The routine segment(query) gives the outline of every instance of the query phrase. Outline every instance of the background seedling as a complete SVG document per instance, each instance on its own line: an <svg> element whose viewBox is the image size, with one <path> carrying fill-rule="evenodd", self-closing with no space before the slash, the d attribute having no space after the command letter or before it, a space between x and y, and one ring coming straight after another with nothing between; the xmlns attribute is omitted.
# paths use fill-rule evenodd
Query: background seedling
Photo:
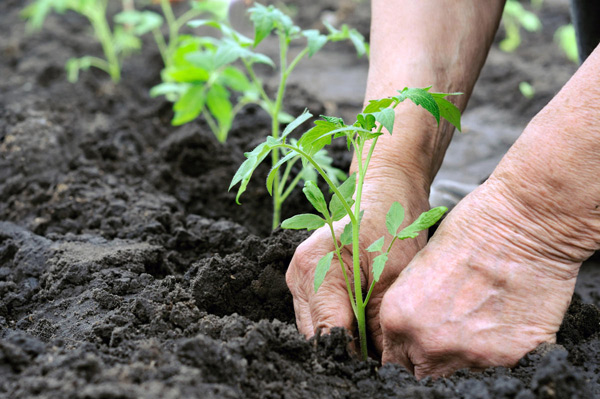
<svg viewBox="0 0 600 399"><path fill-rule="evenodd" d="M105 59L92 56L69 59L66 64L68 81L74 82L78 80L79 70L86 70L92 67L100 69L108 73L113 81L117 83L121 78L121 67L122 59L133 51L141 48L141 41L133 32L120 23L116 23L112 29L107 19L107 8L108 0L38 0L24 9L23 16L28 20L30 29L40 29L49 13L54 12L63 13L67 11L73 11L82 15L90 22L94 33L102 47Z"/></svg>
<svg viewBox="0 0 600 399"><path fill-rule="evenodd" d="M222 39L210 38L187 37L181 41L175 52L173 65L163 72L163 83L152 90L153 95L165 94L175 99L173 124L178 125L192 120L202 114L220 142L225 141L235 115L247 103L257 103L271 116L271 137L277 139L282 135L279 124L294 119L283 111L283 104L288 78L300 61L315 54L329 41L351 40L360 56L367 53L368 48L359 32L344 25L339 30L325 23L328 33L324 35L315 29L303 30L296 26L288 16L275 7L256 4L248 10L254 29L254 40L250 39L233 29L226 21L204 20L194 20L188 24L193 27L208 26L218 29L222 35ZM273 228L279 227L282 204L300 180L309 180L316 175L310 164L305 163L301 172L295 176L291 174L293 166L301 157L296 154L291 154L286 148L278 147L270 151L272 166L280 165L280 158L289 161L281 174L277 166L270 176L270 185L273 198ZM255 63L266 64L275 68L275 64L269 57L254 50L264 39L273 33L279 38L279 80L274 98L268 95L265 86L255 71ZM320 160L320 165L332 181L337 182L346 175L331 166L331 160L323 150L311 154ZM304 40L306 46L293 58L289 51L291 41ZM282 134L287 135L291 128L309 119L305 117L297 120ZM231 98L236 98L235 105Z"/></svg>
<svg viewBox="0 0 600 399"><path fill-rule="evenodd" d="M423 213L407 227L401 229L404 219L404 208L396 201L386 215L386 225L390 238L383 236L368 246L367 251L377 253L372 264L372 282L366 294L362 292L360 266L360 225L363 213L361 202L363 186L371 158L378 139L383 134L383 128L392 134L395 121L395 108L407 98L426 109L439 121L443 117L460 130L460 110L444 97L460 93L431 93L429 88L404 88L397 96L371 101L352 125L348 125L340 118L323 116L321 120L316 121L314 127L303 134L297 142L287 142L286 138L292 130L311 117L307 111L288 125L280 137L270 136L251 152L246 154L248 159L240 166L231 183L230 189L239 183L238 198L243 193L255 169L272 150L283 149L287 151L286 155L273 165L267 180L267 188L271 194L274 188L274 176L281 166L295 158L301 158L303 162L311 165L325 181L334 194L328 204L324 195L314 181L305 181L303 192L318 214L300 214L284 221L281 228L313 230L328 225L334 249L319 260L315 268L314 287L316 292L323 282L334 258L338 261L345 279L349 298L358 326L362 358L367 358L367 348L365 310L375 284L380 278L393 245L396 241L417 237L420 232L429 228L448 210L444 207L437 207ZM335 183L314 156L335 138L345 138L349 149L354 150L358 165L357 172L341 184ZM342 259L341 250L345 245L351 245L353 257L353 276L348 276ZM347 216L349 220L338 240L333 223L339 221ZM369 141L371 146L365 146Z"/></svg>

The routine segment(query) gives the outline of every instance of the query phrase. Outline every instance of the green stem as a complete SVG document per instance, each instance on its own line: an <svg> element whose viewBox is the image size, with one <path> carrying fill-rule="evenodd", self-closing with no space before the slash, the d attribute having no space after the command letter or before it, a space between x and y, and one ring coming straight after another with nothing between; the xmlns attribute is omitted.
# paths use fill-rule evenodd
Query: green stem
<svg viewBox="0 0 600 399"><path fill-rule="evenodd" d="M280 198L281 202L284 202L298 184L302 177L302 173L299 173L292 181L287 188Z"/></svg>
<svg viewBox="0 0 600 399"><path fill-rule="evenodd" d="M118 83L121 77L120 68L120 64L114 45L112 33L106 19L106 2L99 2L93 7L85 12L84 15L88 18L94 30L96 36L100 41L108 66L108 72L114 82Z"/></svg>
<svg viewBox="0 0 600 399"><path fill-rule="evenodd" d="M244 59L242 61L247 70L251 80L259 92L259 94L262 99L268 106L270 108L272 102L264 90L262 83L258 78L255 73L252 67L251 63Z"/></svg>
<svg viewBox="0 0 600 399"><path fill-rule="evenodd" d="M334 231L333 226L331 219L326 222L330 228L330 230L335 247L335 251L345 280L350 302L354 313L357 318L357 307L354 296L353 297L352 289L343 260L341 254L341 250L338 244L337 238Z"/></svg>
<svg viewBox="0 0 600 399"><path fill-rule="evenodd" d="M358 223L356 216L352 211L350 206L331 179L329 177L323 170L319 164L309 155L305 152L298 148L287 144L277 144L277 147L287 148L296 152L304 157L315 169L323 178L333 192L333 193L337 195L339 199L351 220L352 225Z"/></svg>
<svg viewBox="0 0 600 399"><path fill-rule="evenodd" d="M174 14L169 0L161 0L160 2L162 11L168 26L169 34L169 39L167 49L167 57L170 61L175 50L176 43L176 39L178 35L178 27L176 18Z"/></svg>
<svg viewBox="0 0 600 399"><path fill-rule="evenodd" d="M178 18L175 20L175 24L177 32L188 22L192 19L202 14L202 11L194 9L190 9L183 14Z"/></svg>
<svg viewBox="0 0 600 399"><path fill-rule="evenodd" d="M225 138L221 138L220 135L220 131L216 122L212 116L211 117L210 113L203 109L202 113L203 117L204 117L213 133L218 140L219 142L223 143L225 142Z"/></svg>
<svg viewBox="0 0 600 399"><path fill-rule="evenodd" d="M158 28L152 30L153 35L158 48L164 63L165 67L171 66L171 57L169 57L167 43L166 43L162 34Z"/></svg>

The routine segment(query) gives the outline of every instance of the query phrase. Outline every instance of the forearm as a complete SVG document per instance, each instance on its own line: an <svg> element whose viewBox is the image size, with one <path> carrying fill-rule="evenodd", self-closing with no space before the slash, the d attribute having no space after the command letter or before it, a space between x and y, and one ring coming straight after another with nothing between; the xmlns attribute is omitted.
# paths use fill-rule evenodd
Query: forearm
<svg viewBox="0 0 600 399"><path fill-rule="evenodd" d="M557 231L564 239L552 243L556 257L572 261L582 261L600 247L600 47L597 47L575 74L552 100L531 122L492 174L493 181L506 186L519 201L516 206L543 229ZM577 238L578 245L574 247L569 243Z"/></svg>
<svg viewBox="0 0 600 399"><path fill-rule="evenodd" d="M397 95L396 91L405 87L418 87L433 86L431 91L466 93L452 100L463 110L484 62L496 31L503 7L504 0L487 1L484 5L476 0L460 0L451 2L435 0L428 1L394 0L372 0L371 42L371 56L366 95L366 100ZM423 176L423 184L428 187L439 168L453 132L452 126L444 121L437 127L435 120L424 110L406 102L396 108L396 122L393 136L385 135L380 138L372 162L373 176L379 168L387 169L408 170L411 175ZM356 159L351 169L356 170Z"/></svg>

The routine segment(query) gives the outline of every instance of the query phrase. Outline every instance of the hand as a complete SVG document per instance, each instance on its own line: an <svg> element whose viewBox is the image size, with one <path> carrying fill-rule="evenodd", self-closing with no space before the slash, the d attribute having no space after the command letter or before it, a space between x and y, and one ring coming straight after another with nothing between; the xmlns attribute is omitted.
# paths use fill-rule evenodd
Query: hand
<svg viewBox="0 0 600 399"><path fill-rule="evenodd" d="M353 332L355 328L354 316L349 300L347 288L340 265L335 258L325 279L316 294L314 290L314 272L317 263L322 256L334 250L331 233L327 225L317 231L298 247L286 274L287 283L293 296L294 308L299 331L307 337L312 337L319 328L327 331L332 327L341 326ZM408 183L408 179L399 179L400 173L386 174L380 170L368 172L373 174L365 186L363 192L363 207L365 211L361 226L361 260L363 292L370 286L372 280L371 265L374 255L366 251L367 247L381 236L386 235L386 242L390 242L385 223L385 216L391 204L396 200L406 208L405 224L409 224L422 212L428 210L427 194L423 184ZM366 311L368 332L377 352L382 353L382 338L379 320L379 309L383 295L401 271L426 242L426 234L422 233L418 238L395 244L390 256L384 272L375 286ZM352 254L350 245L342 249L342 257L348 272L349 278L352 282ZM334 225L337 238L349 220L343 219Z"/></svg>
<svg viewBox="0 0 600 399"><path fill-rule="evenodd" d="M438 229L435 236L408 266L384 296L381 308L384 341L383 362L401 363L418 378L429 376L446 376L461 368L481 369L490 366L512 366L524 355L543 342L553 342L571 298L580 262L556 253L558 238L554 236L562 229L557 219L553 229L537 224L531 213L534 208L515 199L502 183L492 177L488 182L466 197L450 214Z"/></svg>

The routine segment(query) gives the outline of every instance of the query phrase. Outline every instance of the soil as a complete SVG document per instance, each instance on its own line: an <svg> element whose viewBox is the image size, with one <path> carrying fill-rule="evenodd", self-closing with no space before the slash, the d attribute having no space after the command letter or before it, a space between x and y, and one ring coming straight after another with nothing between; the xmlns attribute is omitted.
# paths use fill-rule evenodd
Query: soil
<svg viewBox="0 0 600 399"><path fill-rule="evenodd" d="M291 298L283 277L296 246L306 237L306 233L278 230L270 232L270 198L261 182L268 170L262 169L243 197L243 206L237 206L227 186L244 153L268 133L269 119L258 107L247 107L237 119L226 145L219 144L201 119L178 128L170 126L171 104L148 96L148 89L158 82L162 62L149 42L146 51L125 61L123 82L115 86L104 73L93 70L82 73L78 84L67 83L63 67L67 58L99 50L82 19L70 13L49 18L42 32L28 36L18 14L23 4L18 0L0 1L0 262L0 397L5 398L445 398L587 398L600 397L600 273L593 260L584 265L576 294L558 334L558 344L543 344L511 369L498 367L479 373L460 371L448 378L416 380L400 366L360 361L347 351L348 336L339 329L307 341L296 332ZM555 28L568 21L568 5L560 1L547 1L541 12L545 30L524 36L524 44L512 55L493 49L470 104L472 131L483 125L477 114L508 115L511 124L524 124L551 98L577 67L566 61L551 40ZM350 45L330 45L311 67L299 66L299 77L290 88L285 110L296 115L307 106L316 114L334 110L348 115L360 108L366 61L352 61L353 69L338 68L354 56ZM328 0L295 7L297 22L304 27L312 26L323 16L352 24L368 35L368 2ZM359 94L338 102L336 87L314 88L312 68L355 74L341 92ZM298 193L289 199L285 216L309 209ZM518 82L533 81L537 96L528 100L518 92ZM341 150L333 153L337 167L346 168L350 159Z"/></svg>

